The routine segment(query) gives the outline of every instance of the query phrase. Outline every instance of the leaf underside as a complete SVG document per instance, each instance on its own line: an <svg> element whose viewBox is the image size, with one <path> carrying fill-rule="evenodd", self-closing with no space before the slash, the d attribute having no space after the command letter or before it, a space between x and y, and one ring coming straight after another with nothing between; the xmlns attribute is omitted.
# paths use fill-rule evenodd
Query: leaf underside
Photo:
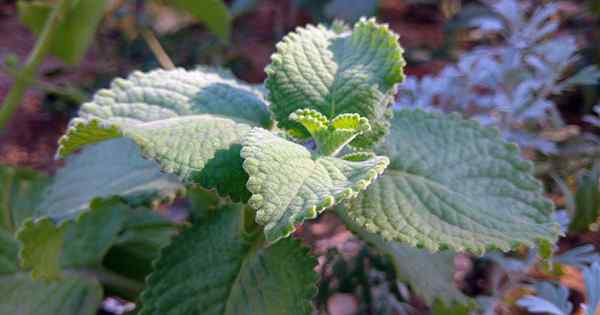
<svg viewBox="0 0 600 315"><path fill-rule="evenodd" d="M293 135L301 137L308 137L308 132L299 124L289 119L289 115L298 109L307 108L317 110L330 119L342 113L356 113L369 120L372 130L356 138L351 144L366 147L384 137L389 126L389 114L388 105L393 99L397 84L404 79L403 70L405 62L402 56L403 51L398 43L398 36L389 30L386 25L379 25L372 19L361 19L351 32L337 33L322 26L307 26L287 35L277 46L277 51L272 57L272 64L266 68L267 77L266 86L270 93L271 108L280 128L291 130Z"/></svg>
<svg viewBox="0 0 600 315"><path fill-rule="evenodd" d="M52 183L44 193L41 202L37 207L36 217L49 216L57 223L77 217L81 212L87 210L91 201L95 198L106 198L117 195L136 201L148 201L174 198L178 191L183 189L181 182L173 175L161 173L159 166L154 162L143 159L139 147L131 140L123 138L111 140L85 147L80 153L68 157L64 167L57 172Z"/></svg>
<svg viewBox="0 0 600 315"><path fill-rule="evenodd" d="M501 140L496 130L483 128L473 121L464 120L455 115L446 115L404 110L396 113L390 134L379 148L378 153L390 156L390 166L384 175L351 203L347 215L369 232L380 234L387 240L395 240L433 250L448 248L458 251L467 250L481 254L488 248L508 250L520 243L531 245L537 240L546 240L552 242L557 238L559 230L551 216L553 209L552 203L544 198L542 185L532 176L532 164L520 158L518 148Z"/></svg>
<svg viewBox="0 0 600 315"><path fill-rule="evenodd" d="M196 224L177 238L171 245L164 249L159 260L155 264L155 270L147 280L147 288L142 295L142 308L140 315L216 314L311 314L310 300L316 292L315 284L317 276L313 269L317 263L299 241L292 239L286 239L268 247L262 247L260 232L249 235L241 233L240 205L232 205L225 208L217 209L213 216L206 221Z"/></svg>
<svg viewBox="0 0 600 315"><path fill-rule="evenodd" d="M253 195L247 203L257 210L256 222L264 226L267 241L274 242L291 234L297 225L306 219L314 218L319 212L339 202L354 197L363 190L382 173L389 161L386 157L378 156L365 161L355 162L327 156L314 159L309 150L302 146L279 137L264 129L254 128L244 139L241 154L244 159L243 167L250 177L246 186Z"/></svg>

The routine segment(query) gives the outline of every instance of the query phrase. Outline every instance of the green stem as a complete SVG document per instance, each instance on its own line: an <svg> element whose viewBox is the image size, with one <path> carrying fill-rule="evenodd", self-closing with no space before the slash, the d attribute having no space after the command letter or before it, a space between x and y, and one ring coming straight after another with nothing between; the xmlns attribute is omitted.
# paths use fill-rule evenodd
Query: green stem
<svg viewBox="0 0 600 315"><path fill-rule="evenodd" d="M20 75L15 78L14 84L9 93L4 100L0 109L0 131L5 129L7 123L20 104L33 76L35 76L39 67L49 52L57 30L61 20L67 12L72 0L62 0L55 6L45 24L44 28L37 41L35 46L28 59L25 65L20 71Z"/></svg>

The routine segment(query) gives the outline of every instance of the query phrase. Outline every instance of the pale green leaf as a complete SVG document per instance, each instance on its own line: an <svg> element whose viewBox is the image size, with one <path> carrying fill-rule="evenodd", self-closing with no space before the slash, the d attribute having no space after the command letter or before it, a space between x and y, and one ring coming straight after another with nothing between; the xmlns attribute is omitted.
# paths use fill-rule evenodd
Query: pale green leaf
<svg viewBox="0 0 600 315"><path fill-rule="evenodd" d="M139 148L133 141L123 138L108 141L85 147L80 153L68 157L64 167L57 172L52 183L47 189L39 206L36 217L49 216L57 222L74 218L82 212L88 209L91 201L97 197L109 197L117 195L133 199L145 200L149 198L173 198L178 191L182 189L182 183L174 176L162 173L158 165L154 162L143 159Z"/></svg>
<svg viewBox="0 0 600 315"><path fill-rule="evenodd" d="M138 71L134 72L126 79L118 78L113 81L109 89L103 89L98 91L91 102L83 104L79 112L80 119L91 120L95 118L110 125L117 124L134 124L190 115L209 114L227 117L246 124L268 128L273 124L265 101L260 90L235 79L231 75L220 70L202 67L196 70L187 71L183 69L165 70L155 70L144 73Z"/></svg>
<svg viewBox="0 0 600 315"><path fill-rule="evenodd" d="M520 243L532 246L536 240L555 241L558 235L558 225L552 220L553 204L543 196L543 187L532 175L532 163L521 158L517 146L503 141L496 130L481 127L476 122L462 119L456 115L446 115L405 110L396 113L390 134L378 152L390 156L390 166L384 175L362 195L352 202L348 215L362 227L371 232L380 234L387 240L396 240L434 250L447 247L457 251L467 250L482 254L487 247L507 250Z"/></svg>
<svg viewBox="0 0 600 315"><path fill-rule="evenodd" d="M264 226L266 237L269 242L274 242L291 234L294 230L296 225L307 219L316 217L319 212L344 200L354 197L381 174L389 162L386 157L378 156L368 160L358 162L345 160L333 157L313 157L307 148L279 137L264 129L256 128L247 134L243 141L242 156L245 160L243 166L250 177L246 186L253 195L247 203L257 210L256 222Z"/></svg>
<svg viewBox="0 0 600 315"><path fill-rule="evenodd" d="M229 42L231 30L231 21L232 19L229 13L228 9L223 0L204 0L200 1L180 0L170 0L166 2L180 9L187 12L197 19L205 24L208 28L211 31L227 42Z"/></svg>
<svg viewBox="0 0 600 315"><path fill-rule="evenodd" d="M95 315L102 300L102 289L99 283L95 280L86 276L70 275L65 277L62 282L47 283L40 281L34 281L27 273L15 273L11 274L0 275L0 314L37 315Z"/></svg>
<svg viewBox="0 0 600 315"><path fill-rule="evenodd" d="M77 1L67 9L67 13L61 19L50 44L50 52L54 55L71 64L76 64L80 62L88 48L96 31L97 26L103 16L107 1L105 0L87 0L85 1ZM17 6L20 20L36 34L40 34L43 30L53 8L52 4L46 2L34 1L27 1L19 0Z"/></svg>
<svg viewBox="0 0 600 315"><path fill-rule="evenodd" d="M24 219L31 216L34 211L42 193L48 184L48 177L44 174L28 169L5 166L0 166L0 225L11 232L22 223Z"/></svg>
<svg viewBox="0 0 600 315"><path fill-rule="evenodd" d="M217 117L212 115L196 115L190 116L170 118L146 123L103 125L105 123L95 119L89 120L74 120L68 132L61 140L61 148L58 152L72 151L79 146L122 136L128 137L134 140L140 147L144 156L156 161L164 172L177 174L185 183L196 183L206 188L216 188L221 194L229 196L236 201L249 199L249 193L244 186L248 177L242 168L242 160L240 156L241 144L241 138L251 129L249 125L237 123L230 119Z"/></svg>
<svg viewBox="0 0 600 315"><path fill-rule="evenodd" d="M316 285L317 275L314 271L316 261L302 245L300 241L292 239L286 239L266 248L259 231L250 234L242 233L240 216L241 206L233 205L215 211L214 215L205 221L197 224L181 235L169 246L162 251L161 258L155 263L155 270L147 280L148 285L141 298L142 306L141 315L233 314L312 314L310 300L316 293Z"/></svg>
<svg viewBox="0 0 600 315"><path fill-rule="evenodd" d="M342 113L355 113L367 118L373 128L372 131L358 137L352 144L366 146L383 137L389 125L388 119L390 114L388 107L396 90L396 85L404 79L403 70L405 63L402 57L403 51L398 42L398 36L389 30L387 26L378 24L372 19L361 19L350 32L337 33L322 26L307 26L287 35L277 46L277 51L272 57L272 64L265 69L268 76L266 86L270 93L271 109L280 127L290 130L294 136L308 136L307 131L297 123L289 119L289 115L298 109L307 108L314 109L331 119Z"/></svg>

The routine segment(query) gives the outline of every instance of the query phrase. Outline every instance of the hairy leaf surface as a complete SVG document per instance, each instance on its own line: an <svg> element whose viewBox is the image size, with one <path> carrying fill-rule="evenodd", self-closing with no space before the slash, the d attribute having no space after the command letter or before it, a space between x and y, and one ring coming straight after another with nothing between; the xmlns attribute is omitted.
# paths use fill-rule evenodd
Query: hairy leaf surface
<svg viewBox="0 0 600 315"><path fill-rule="evenodd" d="M156 161L165 172L177 174L185 183L197 183L206 188L216 188L221 194L230 196L236 201L249 199L249 192L243 187L248 178L242 167L242 160L240 156L241 144L241 137L250 130L250 126L237 123L230 119L217 117L212 115L195 115L193 116L178 117L138 124L129 124L103 125L99 120L83 121L74 121L70 130L62 140L63 148L74 148L86 144L122 136L131 138L140 146L143 155Z"/></svg>
<svg viewBox="0 0 600 315"><path fill-rule="evenodd" d="M315 109L330 119L342 113L356 113L368 119L373 130L358 137L353 143L366 146L383 137L389 126L388 103L394 99L389 96L394 94L396 85L404 79L403 70L405 63L402 57L403 51L398 43L398 36L389 30L386 25L379 25L373 20L361 19L350 32L337 33L322 26L307 26L287 35L277 46L277 51L272 57L272 64L265 70L268 76L266 85L270 93L271 109L280 127L292 130L293 135L307 137L309 133L297 123L290 120L289 115L296 110L304 108Z"/></svg>
<svg viewBox="0 0 600 315"><path fill-rule="evenodd" d="M95 119L109 125L133 125L145 122L160 120L182 116L209 114L227 117L246 124L268 128L273 124L265 101L260 90L237 80L230 74L220 70L202 67L196 70L187 71L183 69L165 70L155 70L144 73L138 71L134 72L126 79L118 78L113 81L109 89L103 89L96 92L91 102L83 104L79 112L79 121L83 120L88 121ZM63 147L59 149L59 155L63 156L73 151Z"/></svg>
<svg viewBox="0 0 600 315"><path fill-rule="evenodd" d="M295 229L295 225L307 219L316 217L319 212L341 201L354 197L381 174L389 162L386 157L378 156L365 161L355 162L328 156L313 158L310 151L302 146L279 137L264 129L254 128L243 140L242 156L245 160L243 166L250 177L246 186L252 194L248 204L257 210L256 222L264 226L266 238L271 243L291 234Z"/></svg>
<svg viewBox="0 0 600 315"><path fill-rule="evenodd" d="M148 279L148 286L142 295L142 315L215 314L311 314L310 300L316 292L317 275L313 270L317 262L297 240L287 239L265 248L260 231L249 234L241 233L240 205L233 205L226 208L219 209L206 221L196 224L163 250L161 257L155 264L155 270Z"/></svg>
<svg viewBox="0 0 600 315"><path fill-rule="evenodd" d="M445 115L406 110L396 113L391 132L384 145L379 148L379 153L390 156L391 163L386 173L351 205L348 214L361 226L370 232L381 234L386 240L396 240L413 245L419 245L431 250L448 247L457 251L469 250L480 254L490 247L508 250L518 243L532 245L534 241L541 239L553 242L558 234L558 227L551 217L553 208L551 202L544 198L542 185L532 176L532 164L519 156L518 148L501 140L496 130L483 128L473 121L464 120L455 115Z"/></svg>

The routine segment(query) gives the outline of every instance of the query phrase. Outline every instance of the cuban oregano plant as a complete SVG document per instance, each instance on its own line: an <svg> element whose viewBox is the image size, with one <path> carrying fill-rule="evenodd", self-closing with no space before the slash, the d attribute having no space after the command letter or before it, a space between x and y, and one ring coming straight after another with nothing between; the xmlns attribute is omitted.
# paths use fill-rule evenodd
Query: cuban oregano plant
<svg viewBox="0 0 600 315"><path fill-rule="evenodd" d="M67 162L42 195L33 216L22 223L15 237L8 231L6 238L11 249L6 272L33 286L35 282L20 275L31 269L33 277L64 287L85 269L93 286L105 285L106 273L117 274L120 280L107 283L112 290L121 289L140 304L139 314L311 314L311 299L316 293L316 260L293 234L298 225L326 211L334 211L354 233L393 258L399 274L430 302L438 298L451 302L467 299L457 290L439 290L436 283L451 281L453 252L468 251L479 254L490 248L509 250L518 244L555 241L559 227L551 220L553 205L543 197L542 186L532 176L532 164L521 158L517 146L503 141L497 131L453 115L406 110L393 113L391 106L397 86L403 79L403 52L393 31L371 19L361 19L352 27L306 26L289 33L279 44L266 71L265 89L239 82L227 71L205 68L135 72L126 79L115 79L109 88L98 91L90 102L84 104L61 140L57 155ZM189 223L169 225L151 209L187 192L204 191L191 199ZM411 247L448 251L433 255ZM419 264L436 263L427 274ZM27 294L45 294L39 288ZM21 264L15 263L17 247ZM146 269L134 267L141 261ZM80 311L65 314L93 314ZM143 243L145 250L134 250ZM204 198L212 193L218 198Z"/></svg>

